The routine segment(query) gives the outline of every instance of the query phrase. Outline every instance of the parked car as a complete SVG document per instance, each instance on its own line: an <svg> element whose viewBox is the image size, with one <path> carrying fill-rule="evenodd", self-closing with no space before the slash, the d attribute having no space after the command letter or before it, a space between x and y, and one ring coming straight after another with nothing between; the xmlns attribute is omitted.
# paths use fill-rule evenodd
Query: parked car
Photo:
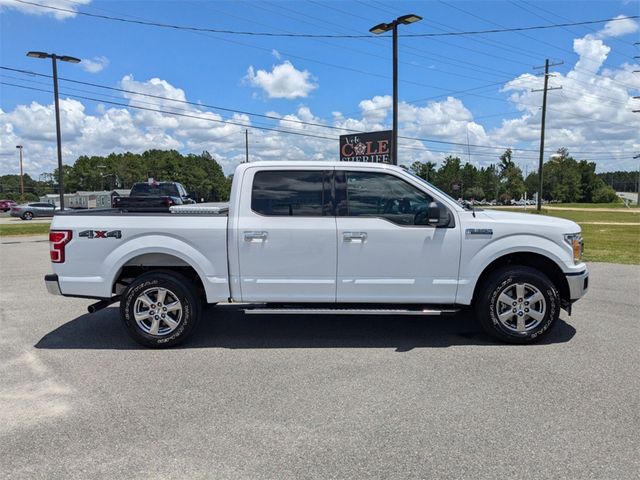
<svg viewBox="0 0 640 480"><path fill-rule="evenodd" d="M0 199L0 208L3 212L7 212L14 206L18 204L13 200L6 199L2 199L1 201Z"/></svg>
<svg viewBox="0 0 640 480"><path fill-rule="evenodd" d="M571 307L588 290L588 270L582 259L581 227L572 221L548 216L490 210L467 209L427 182L399 167L374 163L273 161L241 164L234 173L229 205L207 204L173 206L168 213L131 213L115 210L61 212L54 217L50 233L50 255L54 273L44 276L49 293L100 300L88 308L92 312L119 301L123 326L136 341L149 347L169 347L187 339L202 316L202 307L220 302L241 302L247 314L326 314L448 315L466 306L474 307L480 324L493 336L510 343L531 343L545 336L557 321L561 307L570 313Z"/></svg>
<svg viewBox="0 0 640 480"><path fill-rule="evenodd" d="M14 217L18 217L24 220L30 220L36 217L52 217L56 209L54 205L47 203L30 203L28 204L18 205L11 207L10 215Z"/></svg>

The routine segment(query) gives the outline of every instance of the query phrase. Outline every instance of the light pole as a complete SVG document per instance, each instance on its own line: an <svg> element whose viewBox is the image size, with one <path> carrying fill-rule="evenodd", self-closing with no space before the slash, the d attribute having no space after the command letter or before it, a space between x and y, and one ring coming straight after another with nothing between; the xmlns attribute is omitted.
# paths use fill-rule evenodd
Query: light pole
<svg viewBox="0 0 640 480"><path fill-rule="evenodd" d="M23 171L23 146L21 145L16 145L16 147L19 151L20 173L20 185L21 201L24 201L24 192Z"/></svg>
<svg viewBox="0 0 640 480"><path fill-rule="evenodd" d="M56 122L57 146L58 168L58 176L60 203L60 209L64 211L64 195L62 155L61 140L60 122L57 73L57 60L73 63L80 63L81 60L77 58L69 56L59 56L54 53L49 54L44 52L30 51L27 54L28 57L44 59L51 58L52 62L53 75L54 93L55 112Z"/></svg>
<svg viewBox="0 0 640 480"><path fill-rule="evenodd" d="M392 164L398 165L397 153L398 124L398 53L397 51L398 37L397 29L400 24L406 25L420 21L423 18L414 14L407 14L399 17L389 23L382 23L372 27L369 31L375 34L381 34L391 30L393 34L393 108L392 141Z"/></svg>

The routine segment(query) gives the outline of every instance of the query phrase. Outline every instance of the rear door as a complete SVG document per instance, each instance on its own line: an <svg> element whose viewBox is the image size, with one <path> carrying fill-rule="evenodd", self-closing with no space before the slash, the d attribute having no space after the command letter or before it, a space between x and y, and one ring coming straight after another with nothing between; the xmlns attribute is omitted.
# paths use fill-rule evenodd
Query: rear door
<svg viewBox="0 0 640 480"><path fill-rule="evenodd" d="M333 170L320 167L316 169L305 169L270 168L249 168L243 177L236 240L238 250L239 278L242 300L248 302L335 302L337 246L336 237L336 220L333 212L332 189Z"/></svg>
<svg viewBox="0 0 640 480"><path fill-rule="evenodd" d="M430 203L437 199L396 174L389 172L358 170L350 171L346 170L336 170L338 259L337 284L337 302L395 303L454 303L457 289L460 252L460 228L455 221L455 214L444 204L440 226L428 224L425 213Z"/></svg>

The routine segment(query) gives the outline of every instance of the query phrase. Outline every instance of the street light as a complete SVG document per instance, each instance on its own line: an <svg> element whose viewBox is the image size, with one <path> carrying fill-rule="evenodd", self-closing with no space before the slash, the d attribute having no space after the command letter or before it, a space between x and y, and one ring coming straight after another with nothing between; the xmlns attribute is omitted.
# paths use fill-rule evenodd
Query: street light
<svg viewBox="0 0 640 480"><path fill-rule="evenodd" d="M398 115L398 57L397 48L398 38L397 29L398 25L406 25L420 21L423 18L414 14L409 14L398 17L390 23L382 23L372 27L369 31L374 34L381 34L391 30L393 34L393 114L392 137L392 164L398 165L397 155L398 137L397 131Z"/></svg>
<svg viewBox="0 0 640 480"><path fill-rule="evenodd" d="M21 201L24 201L24 192L23 171L23 146L21 145L16 145L16 147L19 151L20 173L20 185Z"/></svg>
<svg viewBox="0 0 640 480"><path fill-rule="evenodd" d="M77 58L69 56L59 56L54 53L49 54L44 52L30 51L26 54L29 57L42 59L51 58L52 62L53 75L54 93L55 112L56 122L57 146L58 166L58 177L60 201L60 209L64 211L64 194L63 175L62 156L61 139L60 122L57 73L57 60L72 63L80 63L81 60Z"/></svg>

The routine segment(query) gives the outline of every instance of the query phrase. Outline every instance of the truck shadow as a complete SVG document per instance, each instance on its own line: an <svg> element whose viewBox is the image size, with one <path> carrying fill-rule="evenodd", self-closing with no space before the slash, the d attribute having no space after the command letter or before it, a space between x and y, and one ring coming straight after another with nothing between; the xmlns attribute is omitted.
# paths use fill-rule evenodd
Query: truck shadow
<svg viewBox="0 0 640 480"><path fill-rule="evenodd" d="M395 348L397 352L405 352L417 348L439 348L460 345L497 346L506 345L485 334L475 320L470 310L448 317L339 315L246 315L236 306L226 306L207 307L199 325L191 340L184 345L175 348L219 348L242 349L277 348ZM86 314L70 321L45 335L34 347L45 349L138 349L143 348L131 340L120 323L119 309L111 307L92 314ZM552 331L537 345L544 345L568 342L576 333L575 328L560 318Z"/></svg>

